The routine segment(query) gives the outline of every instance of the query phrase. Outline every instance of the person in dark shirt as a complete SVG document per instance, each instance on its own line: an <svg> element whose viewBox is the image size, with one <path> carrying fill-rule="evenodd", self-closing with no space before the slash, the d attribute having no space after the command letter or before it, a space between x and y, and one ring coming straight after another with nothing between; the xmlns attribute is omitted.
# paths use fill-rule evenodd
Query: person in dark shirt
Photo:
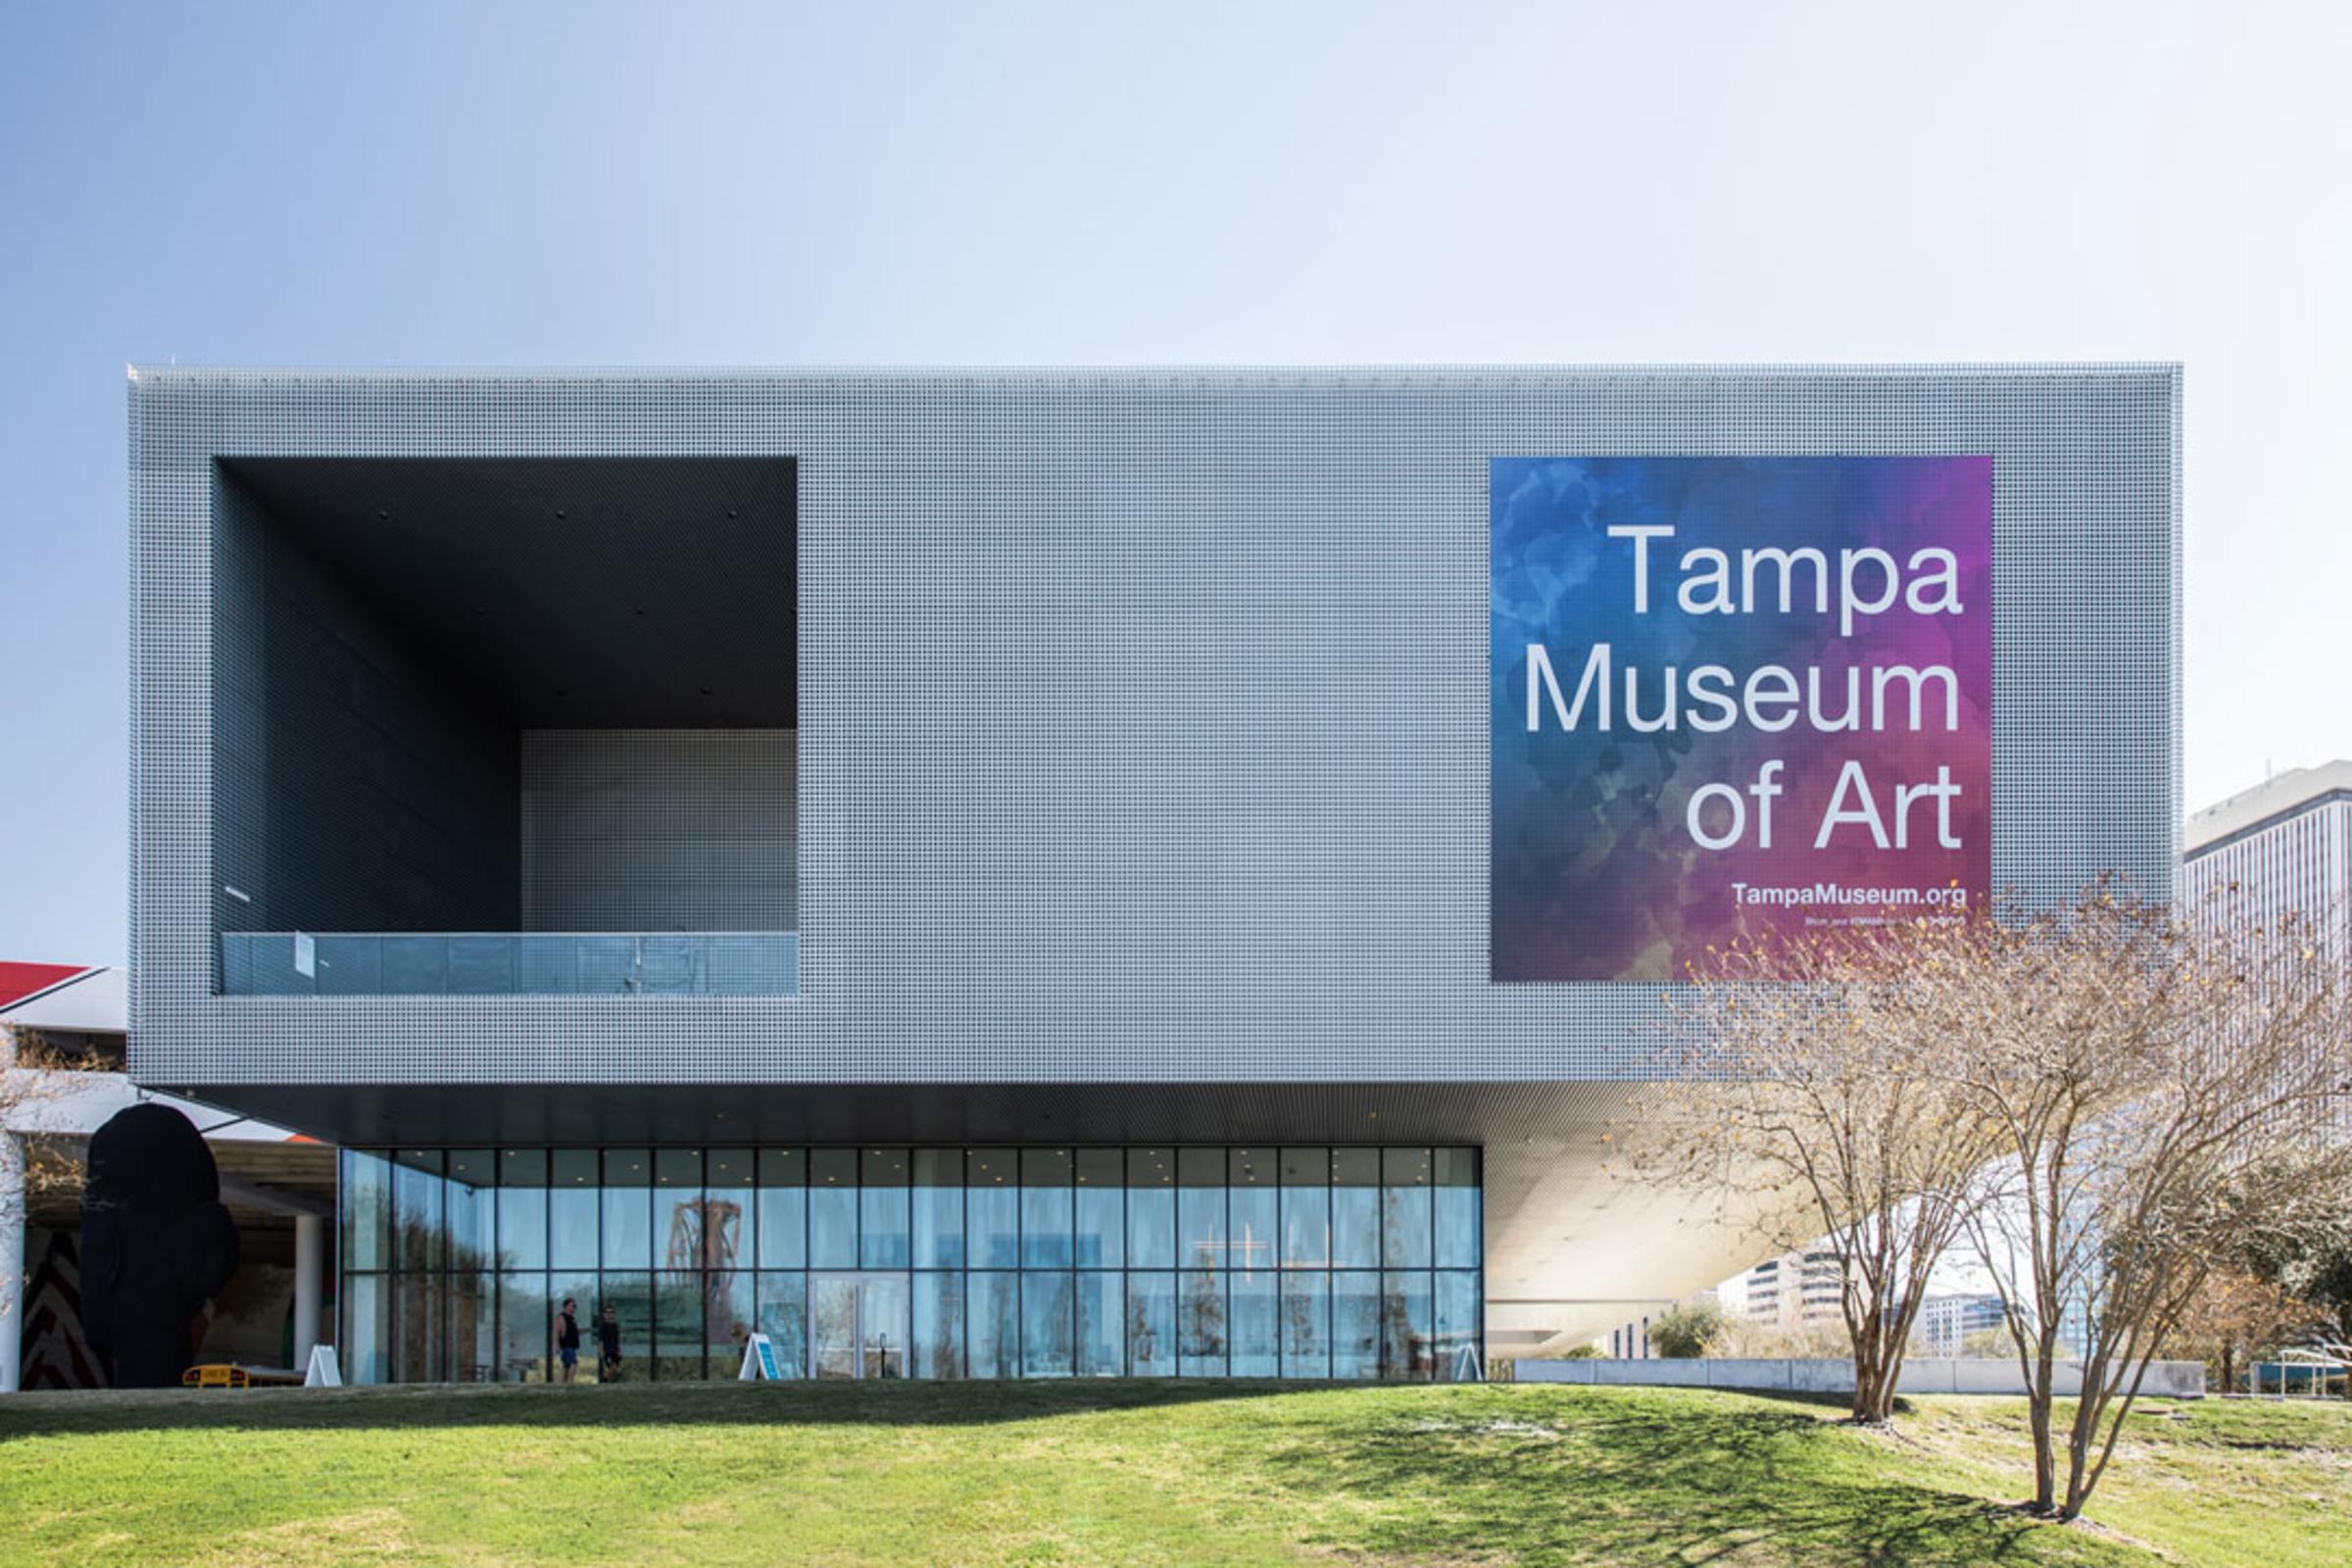
<svg viewBox="0 0 2352 1568"><path fill-rule="evenodd" d="M567 1385L574 1381L581 1344L581 1333L577 1319L575 1298L566 1298L562 1302L556 1325L556 1339L561 1369L560 1381Z"/></svg>
<svg viewBox="0 0 2352 1568"><path fill-rule="evenodd" d="M597 1327L600 1343L600 1379L605 1382L618 1381L621 1370L621 1350L620 1330L613 1307L608 1302L603 1308Z"/></svg>

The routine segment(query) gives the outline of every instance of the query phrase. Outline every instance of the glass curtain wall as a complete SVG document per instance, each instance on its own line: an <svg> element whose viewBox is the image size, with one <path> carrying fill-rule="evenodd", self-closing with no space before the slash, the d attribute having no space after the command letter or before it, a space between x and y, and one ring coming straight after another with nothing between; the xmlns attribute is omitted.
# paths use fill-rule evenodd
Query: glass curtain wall
<svg viewBox="0 0 2352 1568"><path fill-rule="evenodd" d="M1473 1376L1483 1364L1483 1219L1478 1151L1461 1147L1177 1147L345 1150L342 1158L339 1246L342 1360L352 1382L547 1381L561 1376L557 1318L569 1299L582 1331L575 1382L735 1378L752 1332L768 1335L785 1377L1044 1378L1148 1376L1429 1381ZM609 1313L620 1353L600 1353Z"/></svg>

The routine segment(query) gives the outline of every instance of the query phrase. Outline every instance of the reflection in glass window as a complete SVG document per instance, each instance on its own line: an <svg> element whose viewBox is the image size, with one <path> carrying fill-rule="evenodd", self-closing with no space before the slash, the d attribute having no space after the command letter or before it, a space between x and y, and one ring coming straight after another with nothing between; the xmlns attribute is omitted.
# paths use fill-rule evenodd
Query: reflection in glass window
<svg viewBox="0 0 2352 1568"><path fill-rule="evenodd" d="M1082 1377L1115 1377L1124 1374L1123 1335L1124 1322L1123 1301L1124 1276L1116 1272L1081 1272L1075 1276L1077 1315L1075 1374Z"/></svg>
<svg viewBox="0 0 2352 1568"><path fill-rule="evenodd" d="M809 1281L808 1330L810 1375L818 1381L857 1379L862 1360L859 1343L859 1282L854 1274L818 1274Z"/></svg>
<svg viewBox="0 0 2352 1568"><path fill-rule="evenodd" d="M960 1379L964 1374L963 1339L964 1278L960 1273L939 1272L912 1275L912 1335L913 1376L919 1379Z"/></svg>
<svg viewBox="0 0 2352 1568"><path fill-rule="evenodd" d="M1237 1272L1230 1276L1230 1375L1239 1378L1271 1378L1280 1374L1279 1351L1280 1330L1279 1316L1278 1272L1270 1268L1250 1272Z"/></svg>
<svg viewBox="0 0 2352 1568"><path fill-rule="evenodd" d="M497 1245L502 1267L511 1270L538 1269L547 1266L548 1156L544 1150L505 1150L500 1155L497 1195Z"/></svg>
<svg viewBox="0 0 2352 1568"><path fill-rule="evenodd" d="M672 1270L654 1275L652 1369L654 1378L666 1382L702 1379L705 1331L704 1316L703 1275L698 1271Z"/></svg>
<svg viewBox="0 0 2352 1568"><path fill-rule="evenodd" d="M1229 1238L1225 1257L1226 1266L1239 1270L1270 1269L1277 1265L1278 1202L1278 1158L1271 1149L1235 1149L1230 1155L1231 1184L1227 1197Z"/></svg>
<svg viewBox="0 0 2352 1568"><path fill-rule="evenodd" d="M662 1148L652 1152L654 1233L659 1262L669 1268L703 1268L705 1247L701 1151Z"/></svg>
<svg viewBox="0 0 2352 1568"><path fill-rule="evenodd" d="M397 1382L430 1382L447 1380L440 1280L425 1274L392 1275L395 1327L391 1380Z"/></svg>
<svg viewBox="0 0 2352 1568"><path fill-rule="evenodd" d="M757 1330L768 1337L776 1352L779 1374L787 1379L808 1377L807 1307L807 1275L798 1272L778 1273L760 1272L757 1277Z"/></svg>
<svg viewBox="0 0 2352 1568"><path fill-rule="evenodd" d="M405 1270L428 1270L443 1267L441 1153L437 1151L400 1151L395 1154L393 1177L393 1267Z"/></svg>
<svg viewBox="0 0 2352 1568"><path fill-rule="evenodd" d="M499 1351L496 1335L496 1276L478 1269L453 1270L447 1278L450 1364L447 1376L458 1382L497 1382Z"/></svg>
<svg viewBox="0 0 2352 1568"><path fill-rule="evenodd" d="M378 1270L391 1267L390 1229L392 1204L390 1163L380 1155L364 1151L346 1150L341 1156L341 1266L347 1270Z"/></svg>
<svg viewBox="0 0 2352 1568"><path fill-rule="evenodd" d="M645 1381L649 1375L649 1365L654 1347L654 1295L652 1274L641 1271L606 1272L600 1276L593 1323L583 1324L582 1379L586 1380L593 1365L597 1381ZM612 1309L620 1331L621 1359L617 1368L606 1368L600 1361L600 1336L596 1330L607 1307Z"/></svg>
<svg viewBox="0 0 2352 1568"><path fill-rule="evenodd" d="M547 1299L546 1276L537 1273L501 1275L499 1281L499 1380L507 1382L546 1382L551 1378L550 1330L555 1308Z"/></svg>
<svg viewBox="0 0 2352 1568"><path fill-rule="evenodd" d="M1290 1148L1281 1152L1281 1180L1282 1264L1287 1267L1326 1267L1330 1258L1330 1151L1324 1148Z"/></svg>
<svg viewBox="0 0 2352 1568"><path fill-rule="evenodd" d="M1225 1266L1226 1200L1225 1150L1186 1148L1179 1152L1179 1265L1188 1268L1215 1268Z"/></svg>
<svg viewBox="0 0 2352 1568"><path fill-rule="evenodd" d="M1116 1268L1124 1263L1124 1199L1122 1151L1107 1149L1090 1149L1077 1152L1075 1170L1075 1260L1081 1268ZM1114 1311L1110 1318L1115 1324L1119 1314Z"/></svg>
<svg viewBox="0 0 2352 1568"><path fill-rule="evenodd" d="M1067 1271L1032 1271L1022 1275L1022 1376L1034 1378L1070 1376L1074 1368L1075 1301L1072 1276Z"/></svg>
<svg viewBox="0 0 2352 1568"><path fill-rule="evenodd" d="M1281 1275L1282 1375L1287 1378L1327 1378L1332 1374L1329 1344L1330 1277L1321 1272L1294 1271Z"/></svg>
<svg viewBox="0 0 2352 1568"><path fill-rule="evenodd" d="M743 1310L735 1342L739 1348L750 1322L748 1272L754 1265L753 1216L757 1193L757 1159L752 1150L710 1150L705 1156L705 1191L699 1223L701 1266L732 1279L740 1273L746 1280ZM714 1304L726 1292L726 1282L715 1282L710 1298ZM717 1344L720 1326L713 1317L710 1343ZM712 1376L723 1370L713 1362Z"/></svg>
<svg viewBox="0 0 2352 1568"><path fill-rule="evenodd" d="M1476 1149L1440 1149L1435 1151L1435 1261L1440 1268L1477 1268L1482 1264L1483 1223Z"/></svg>
<svg viewBox="0 0 2352 1568"><path fill-rule="evenodd" d="M860 1261L864 1268L903 1269L908 1262L909 1188L907 1151L901 1149L865 1150L861 1164L862 1183L860 1195L861 1224Z"/></svg>
<svg viewBox="0 0 2352 1568"><path fill-rule="evenodd" d="M1380 1152L1379 1149L1335 1149L1332 1158L1333 1176L1331 1237L1332 1263L1338 1267L1376 1267L1381 1259L1380 1216L1381 1202Z"/></svg>
<svg viewBox="0 0 2352 1568"><path fill-rule="evenodd" d="M553 1152L550 1197L550 1265L557 1268L594 1269L598 1262L598 1218L601 1195L597 1154L594 1151L564 1150Z"/></svg>
<svg viewBox="0 0 2352 1568"><path fill-rule="evenodd" d="M1440 1271L1436 1276L1436 1326L1435 1372L1440 1381L1460 1381L1466 1374L1464 1351L1470 1351L1469 1376L1484 1377L1475 1353L1480 1332L1481 1304L1478 1273L1467 1271Z"/></svg>
<svg viewBox="0 0 2352 1568"><path fill-rule="evenodd" d="M1163 1272L1140 1272L1127 1275L1127 1332L1130 1372L1137 1377L1171 1377L1178 1372L1175 1275Z"/></svg>
<svg viewBox="0 0 2352 1568"><path fill-rule="evenodd" d="M911 1262L915 1268L958 1268L964 1265L963 1205L963 1151L924 1149L912 1152L912 1199ZM921 1330L916 1330L918 1364L921 1359Z"/></svg>
<svg viewBox="0 0 2352 1568"><path fill-rule="evenodd" d="M448 1238L447 1266L454 1271L479 1270L492 1261L496 1199L494 1157L485 1150L462 1150L449 1152L445 1224Z"/></svg>
<svg viewBox="0 0 2352 1568"><path fill-rule="evenodd" d="M756 1321L755 1275L747 1268L710 1273L702 1277L705 1315L706 1376L714 1379L729 1379L739 1376L746 1347Z"/></svg>
<svg viewBox="0 0 2352 1568"><path fill-rule="evenodd" d="M759 1190L757 1200L757 1266L762 1269L805 1267L807 1263L807 1155L805 1151L768 1149L759 1152Z"/></svg>
<svg viewBox="0 0 2352 1568"><path fill-rule="evenodd" d="M597 1378L599 1309L617 1308L626 1379L733 1378L754 1328L771 1336L783 1373L802 1377L819 1359L836 1376L993 1377L1135 1376L1454 1379L1483 1352L1483 1248L1479 1150L1139 1146L1125 1149L712 1149L345 1151L341 1157L342 1330L352 1381L554 1378L552 1317L565 1294L578 1299L584 1381ZM838 1333L814 1334L820 1288Z"/></svg>
<svg viewBox="0 0 2352 1568"><path fill-rule="evenodd" d="M1336 1379L1366 1380L1377 1378L1380 1368L1381 1321L1380 1276L1374 1271L1335 1272L1331 1277L1331 1316L1332 1375Z"/></svg>
<svg viewBox="0 0 2352 1568"><path fill-rule="evenodd" d="M392 1374L390 1332L390 1279L380 1275L353 1275L344 1280L342 1306L341 1358L347 1380L352 1384L372 1385L390 1381Z"/></svg>
<svg viewBox="0 0 2352 1568"><path fill-rule="evenodd" d="M652 1218L650 1152L645 1150L612 1150L604 1153L603 1232L602 1262L606 1268L649 1269L654 1261Z"/></svg>
<svg viewBox="0 0 2352 1568"><path fill-rule="evenodd" d="M1021 1261L1026 1268L1068 1268L1072 1262L1073 1163L1067 1150L1027 1150L1021 1155Z"/></svg>
<svg viewBox="0 0 2352 1568"><path fill-rule="evenodd" d="M809 1152L808 1222L808 1263L814 1269L856 1269L858 1259L858 1156L856 1151L819 1149Z"/></svg>
<svg viewBox="0 0 2352 1568"><path fill-rule="evenodd" d="M966 1333L969 1347L969 1369L973 1378L1011 1378L1018 1375L1020 1327L1017 1273L974 1271L968 1275Z"/></svg>
<svg viewBox="0 0 2352 1568"><path fill-rule="evenodd" d="M1227 1374L1227 1309L1225 1273L1210 1269L1187 1269L1180 1276L1178 1313L1180 1375L1217 1377Z"/></svg>
<svg viewBox="0 0 2352 1568"><path fill-rule="evenodd" d="M904 1379L908 1376L909 1298L906 1274L869 1274L861 1281L859 1309L860 1372L865 1379Z"/></svg>
<svg viewBox="0 0 2352 1568"><path fill-rule="evenodd" d="M967 1160L966 1220L970 1260L974 1267L1002 1268L1017 1266L1020 1256L1017 1171L1017 1153L1010 1150L972 1150Z"/></svg>
<svg viewBox="0 0 2352 1568"><path fill-rule="evenodd" d="M1427 1268L1431 1262L1431 1157L1428 1150L1391 1149L1384 1151L1383 1261L1392 1267Z"/></svg>
<svg viewBox="0 0 2352 1568"><path fill-rule="evenodd" d="M1169 1268L1174 1265L1177 1255L1174 1151L1161 1149L1131 1149L1127 1154L1128 1263L1130 1267Z"/></svg>
<svg viewBox="0 0 2352 1568"><path fill-rule="evenodd" d="M1426 1271L1390 1272L1384 1275L1382 1375L1390 1381L1427 1381L1434 1375L1434 1335L1431 1277Z"/></svg>

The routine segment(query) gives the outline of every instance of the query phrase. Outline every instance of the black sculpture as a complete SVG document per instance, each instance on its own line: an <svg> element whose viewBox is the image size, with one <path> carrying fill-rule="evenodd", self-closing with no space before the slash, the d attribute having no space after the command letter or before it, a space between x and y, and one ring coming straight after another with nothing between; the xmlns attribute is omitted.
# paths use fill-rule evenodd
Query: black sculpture
<svg viewBox="0 0 2352 1568"><path fill-rule="evenodd" d="M193 1356L193 1320L235 1272L239 1255L239 1235L220 1197L218 1170L210 1151L189 1119L170 1106L146 1102L120 1111L92 1135L82 1205L82 1308L86 1340L106 1367L115 1388L176 1386Z"/></svg>

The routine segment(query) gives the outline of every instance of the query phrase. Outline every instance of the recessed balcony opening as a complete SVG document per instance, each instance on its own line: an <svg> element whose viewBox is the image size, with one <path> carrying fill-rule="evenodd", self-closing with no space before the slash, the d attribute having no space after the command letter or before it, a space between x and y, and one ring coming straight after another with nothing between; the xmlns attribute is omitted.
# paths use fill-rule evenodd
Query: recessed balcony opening
<svg viewBox="0 0 2352 1568"><path fill-rule="evenodd" d="M222 992L253 995L798 994L796 470L789 460L706 458L359 459L222 458L216 466L213 633L213 905Z"/></svg>

